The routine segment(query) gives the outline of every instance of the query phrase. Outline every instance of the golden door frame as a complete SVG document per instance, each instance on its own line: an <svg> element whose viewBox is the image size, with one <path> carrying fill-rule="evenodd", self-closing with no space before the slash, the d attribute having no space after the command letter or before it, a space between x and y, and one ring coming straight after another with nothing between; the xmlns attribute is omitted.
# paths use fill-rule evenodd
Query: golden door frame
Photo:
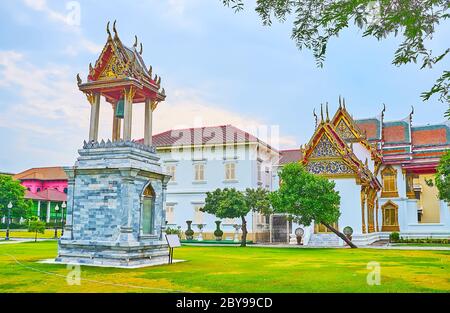
<svg viewBox="0 0 450 313"><path fill-rule="evenodd" d="M398 205L393 202L390 200L388 201L382 205L381 210L382 208L382 231L399 231L398 216ZM386 211L387 209L392 210L394 210L394 215L393 219L394 219L392 223L388 225L386 223L387 216L386 215Z"/></svg>

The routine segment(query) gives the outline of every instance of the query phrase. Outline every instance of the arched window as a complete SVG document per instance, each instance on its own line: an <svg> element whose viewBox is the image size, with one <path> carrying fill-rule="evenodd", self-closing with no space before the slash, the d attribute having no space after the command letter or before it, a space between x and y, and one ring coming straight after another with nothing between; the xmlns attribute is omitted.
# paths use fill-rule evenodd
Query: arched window
<svg viewBox="0 0 450 313"><path fill-rule="evenodd" d="M154 228L154 212L155 198L155 194L154 190L150 184L145 188L145 189L143 193L143 200L142 219L141 224L142 222L142 233L145 235L149 235L153 234Z"/></svg>
<svg viewBox="0 0 450 313"><path fill-rule="evenodd" d="M390 166L386 166L381 172L383 184L382 189L381 197L398 197L397 180L397 170Z"/></svg>
<svg viewBox="0 0 450 313"><path fill-rule="evenodd" d="M382 231L399 231L398 218L398 206L394 203L391 201L386 202L382 207L383 222L382 227Z"/></svg>

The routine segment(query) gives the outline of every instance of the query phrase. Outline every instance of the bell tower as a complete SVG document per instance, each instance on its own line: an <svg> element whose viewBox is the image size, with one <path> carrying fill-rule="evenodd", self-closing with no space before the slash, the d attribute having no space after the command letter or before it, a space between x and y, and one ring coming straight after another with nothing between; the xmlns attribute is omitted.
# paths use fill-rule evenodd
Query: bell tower
<svg viewBox="0 0 450 313"><path fill-rule="evenodd" d="M78 152L79 156L74 166L65 168L68 178L67 220L64 234L59 242L56 262L85 264L107 266L132 267L168 263L168 250L163 235L165 223L165 201L166 187L170 177L163 174L152 140L153 112L166 97L164 88L161 88L161 78L156 75L152 78L152 67L147 68L142 58L143 46L138 44L137 36L131 48L124 45L118 35L115 21L113 25L114 36L111 34L108 21L107 29L108 39L94 67L90 64L86 83L77 75L78 87L86 96L91 107L89 137ZM145 103L144 143L134 142L131 137L133 106L137 103ZM113 125L110 138L98 138L100 103L102 97L111 105L111 113L113 117Z"/></svg>

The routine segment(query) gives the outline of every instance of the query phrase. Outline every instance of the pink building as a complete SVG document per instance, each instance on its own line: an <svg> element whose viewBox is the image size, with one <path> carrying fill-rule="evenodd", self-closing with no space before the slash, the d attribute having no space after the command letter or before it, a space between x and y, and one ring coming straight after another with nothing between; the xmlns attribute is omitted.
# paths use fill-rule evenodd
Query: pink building
<svg viewBox="0 0 450 313"><path fill-rule="evenodd" d="M62 167L45 167L41 168L33 168L17 174L13 176L15 179L20 180L22 184L27 190L24 198L33 200L35 215L48 222L54 219L59 219L58 212L54 210L57 204L59 208L61 208L61 204L67 200L67 185L68 187L67 177ZM59 215L62 217L66 212L60 212Z"/></svg>

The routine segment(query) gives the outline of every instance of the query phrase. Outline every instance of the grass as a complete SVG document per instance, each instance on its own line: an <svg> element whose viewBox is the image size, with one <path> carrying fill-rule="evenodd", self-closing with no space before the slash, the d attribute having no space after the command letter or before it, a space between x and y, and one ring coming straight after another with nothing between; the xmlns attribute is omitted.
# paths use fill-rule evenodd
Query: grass
<svg viewBox="0 0 450 313"><path fill-rule="evenodd" d="M394 244L390 244L393 246L403 246L420 247L445 247L450 248L450 244L429 243L396 243Z"/></svg>
<svg viewBox="0 0 450 313"><path fill-rule="evenodd" d="M450 292L450 251L387 250L367 249L294 249L250 247L244 248L229 246L224 247L184 246L175 250L175 259L183 259L188 261L176 264L136 269L122 269L87 267L81 267L81 285L69 285L65 279L72 269L62 265L36 263L36 261L55 257L57 246L55 241L43 241L38 243L0 244L0 292L174 292L178 291L187 292ZM381 268L381 284L372 286L367 284L366 279L368 273L367 264L372 261L380 262Z"/></svg>
<svg viewBox="0 0 450 313"><path fill-rule="evenodd" d="M14 231L10 231L10 238L19 238L24 239L22 238L34 239L35 237L35 233L33 232L29 232L26 230L22 230L18 231L16 230L12 230ZM46 229L44 234L38 233L38 239L53 239L54 237L54 229ZM6 232L2 230L1 232L0 230L0 240L5 238ZM61 230L58 230L58 238L61 234Z"/></svg>

